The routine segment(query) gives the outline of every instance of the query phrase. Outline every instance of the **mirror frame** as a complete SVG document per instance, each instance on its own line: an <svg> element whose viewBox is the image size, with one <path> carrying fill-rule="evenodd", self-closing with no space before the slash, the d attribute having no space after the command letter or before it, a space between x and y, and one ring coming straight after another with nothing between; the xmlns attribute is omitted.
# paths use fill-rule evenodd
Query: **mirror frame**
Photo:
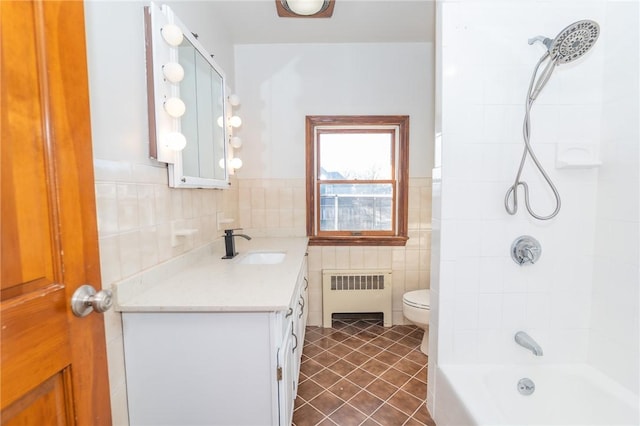
<svg viewBox="0 0 640 426"><path fill-rule="evenodd" d="M222 79L222 117L228 118L228 112L226 78L222 69L183 23L178 19L170 8L166 5L159 6L152 2L144 8L145 38L147 78L149 129L149 157L168 164L169 186L177 188L210 188L227 189L230 185L230 175L228 161L228 143L230 135L228 125L224 125L223 157L214 159L214 167L220 167L219 162L224 159L222 163L224 172L222 179L205 178L201 177L184 175L184 170L181 151L172 150L162 143L163 136L169 132L181 132L182 119L171 117L164 109L164 101L170 97L180 97L180 84L167 81L164 77L162 71L163 65L169 62L179 62L179 48L171 46L162 39L161 28L166 24L176 24L182 31L184 36ZM212 122L216 119L211 117Z"/></svg>

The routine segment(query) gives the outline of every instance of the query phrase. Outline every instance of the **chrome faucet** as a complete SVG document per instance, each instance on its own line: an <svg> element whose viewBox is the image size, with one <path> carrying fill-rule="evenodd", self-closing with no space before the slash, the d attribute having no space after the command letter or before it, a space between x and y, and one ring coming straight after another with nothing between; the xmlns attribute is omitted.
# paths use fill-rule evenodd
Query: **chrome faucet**
<svg viewBox="0 0 640 426"><path fill-rule="evenodd" d="M522 331L518 331L514 337L516 343L521 346L525 348L530 350L535 356L543 356L543 351L540 345L530 336L526 332Z"/></svg>
<svg viewBox="0 0 640 426"><path fill-rule="evenodd" d="M515 240L511 247L511 257L516 263L522 266L526 264L533 264L537 262L541 255L541 247L539 242L534 238L525 234Z"/></svg>
<svg viewBox="0 0 640 426"><path fill-rule="evenodd" d="M233 232L236 230L241 230L241 228L237 229L226 229L224 237L225 241L225 249L226 255L221 259L230 259L234 257L238 254L235 250L235 242L234 237L241 237L251 241L251 237L245 234L234 234Z"/></svg>

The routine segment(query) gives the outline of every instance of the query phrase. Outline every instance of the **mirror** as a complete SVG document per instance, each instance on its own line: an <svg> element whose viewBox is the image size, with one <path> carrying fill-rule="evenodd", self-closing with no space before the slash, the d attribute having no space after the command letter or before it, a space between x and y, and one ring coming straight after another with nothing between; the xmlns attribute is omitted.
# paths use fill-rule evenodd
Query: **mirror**
<svg viewBox="0 0 640 426"><path fill-rule="evenodd" d="M227 163L227 144L229 133L226 123L227 112L224 73L211 56L165 4L160 7L153 3L145 9L145 20L147 59L147 85L149 97L150 156L168 164L169 186L189 188L228 188L230 184Z"/></svg>

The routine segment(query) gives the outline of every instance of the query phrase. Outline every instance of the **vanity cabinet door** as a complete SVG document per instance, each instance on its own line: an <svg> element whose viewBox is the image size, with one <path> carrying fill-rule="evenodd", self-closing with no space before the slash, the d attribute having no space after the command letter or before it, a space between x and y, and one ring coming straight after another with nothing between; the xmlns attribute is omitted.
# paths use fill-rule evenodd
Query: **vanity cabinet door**
<svg viewBox="0 0 640 426"><path fill-rule="evenodd" d="M297 391L297 376L295 372L294 359L294 352L298 343L293 330L293 325L294 321L288 321L288 326L284 335L284 340L278 351L278 389L279 411L279 422L280 426L289 426L292 422L295 395Z"/></svg>
<svg viewBox="0 0 640 426"><path fill-rule="evenodd" d="M272 315L268 313L209 313L203 312L181 313L142 313L126 312L122 315L130 425L237 426L278 425L278 401L276 375L276 341L271 339Z"/></svg>
<svg viewBox="0 0 640 426"><path fill-rule="evenodd" d="M306 325L308 314L308 283L306 257L298 276L294 299L293 332L295 338L298 342L293 351L294 390L295 388L294 399L297 395L297 387L299 376L301 362L301 358L303 350Z"/></svg>

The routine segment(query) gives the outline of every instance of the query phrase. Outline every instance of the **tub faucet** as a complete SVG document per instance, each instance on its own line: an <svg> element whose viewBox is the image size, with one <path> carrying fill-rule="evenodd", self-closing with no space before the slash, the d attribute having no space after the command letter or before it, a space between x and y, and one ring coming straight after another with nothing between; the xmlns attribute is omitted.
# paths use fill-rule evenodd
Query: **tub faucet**
<svg viewBox="0 0 640 426"><path fill-rule="evenodd" d="M526 332L522 331L518 331L514 337L517 344L525 348L530 350L535 356L543 356L543 351L540 345L530 336Z"/></svg>
<svg viewBox="0 0 640 426"><path fill-rule="evenodd" d="M236 229L226 229L224 237L225 241L225 249L226 255L221 259L230 259L234 257L238 254L235 250L235 242L234 237L242 237L248 240L252 238L245 234L234 234L234 230L241 230L241 228Z"/></svg>

